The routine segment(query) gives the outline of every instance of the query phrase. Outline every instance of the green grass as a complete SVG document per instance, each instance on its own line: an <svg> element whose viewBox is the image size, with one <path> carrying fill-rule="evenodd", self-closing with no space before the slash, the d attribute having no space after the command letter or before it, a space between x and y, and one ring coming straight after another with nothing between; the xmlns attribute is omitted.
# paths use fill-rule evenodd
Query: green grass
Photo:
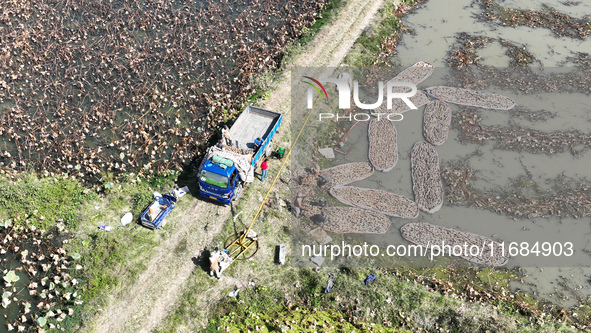
<svg viewBox="0 0 591 333"><path fill-rule="evenodd" d="M159 244L166 234L160 230L154 231L142 227L139 221L139 217L143 211L153 200L153 192L157 191L162 193L174 186L174 174L167 175L133 183L125 179L118 179L113 187L108 192L101 195L95 200L87 201L79 210L80 227L76 231L76 237L69 242L70 250L82 254L81 262L85 269L82 272L80 278L87 282L87 288L84 296L86 300L100 301L101 297L110 293L124 280L133 279L145 268L144 263L150 256L152 249ZM127 212L133 212L134 220L130 225L117 229L121 226L119 218ZM97 226L104 224L112 226L115 230L108 232L100 230ZM169 229L168 224L163 230Z"/></svg>
<svg viewBox="0 0 591 333"><path fill-rule="evenodd" d="M299 38L298 44L305 45L311 42L322 27L331 22L336 16L341 8L345 5L345 1L341 0L330 0L327 4L322 10L316 17L315 23L310 27L304 29L303 36Z"/></svg>
<svg viewBox="0 0 591 333"><path fill-rule="evenodd" d="M568 327L548 317L540 321L538 316L527 313L510 301L496 299L486 303L474 302L457 297L451 297L429 289L405 275L388 270L378 270L370 268L323 269L319 274L311 270L288 267L274 272L261 272L255 287L240 290L237 299L224 296L233 289L213 289L221 300L207 313L203 313L197 298L206 290L211 290L218 282L200 271L193 275L179 305L159 332L174 332L180 330L194 330L190 318L207 315L210 319L204 331L215 331L242 332L259 330L265 332L287 330L293 332L334 331L352 330L365 331L370 327L379 332L447 331L452 332L560 332ZM336 274L336 281L332 292L324 294L328 273ZM365 287L362 282L368 274L376 274L376 280ZM249 262L241 262L234 267L242 266L240 273ZM581 316L587 315L588 311L581 310ZM501 274L496 279L503 279Z"/></svg>
<svg viewBox="0 0 591 333"><path fill-rule="evenodd" d="M366 331L370 328L375 332L409 332L405 330L398 330L378 324L374 324L358 320L351 320L341 312L333 310L316 310L306 306L296 305L286 306L284 296L281 292L274 291L264 286L247 290L235 299L226 299L219 305L227 312L221 313L219 318L211 321L205 331L213 331L218 330L232 332L245 332L249 330L254 330L264 332L312 332L316 331L331 332L343 332Z"/></svg>
<svg viewBox="0 0 591 333"><path fill-rule="evenodd" d="M62 219L67 227L76 227L79 222L77 218L78 207L85 202L96 199L97 193L90 191L85 191L79 182L68 178L37 178L34 174L21 174L16 180L11 180L5 177L0 177L0 219L10 219L17 224L27 221L39 228L47 228L53 226L58 219Z"/></svg>
<svg viewBox="0 0 591 333"><path fill-rule="evenodd" d="M82 286L84 303L75 312L75 316L60 324L67 330L76 330L87 319L92 317L100 306L104 305L108 296L120 293L122 284L129 285L145 268L145 262L151 258L154 248L166 237L167 231L172 226L168 225L163 230L151 231L139 225L139 215L153 201L153 191L164 192L173 187L177 173L170 173L148 179L133 178L129 176L111 177L103 177L103 184L98 184L91 188L71 178L51 177L39 177L33 174L22 174L12 180L5 177L0 177L0 222L10 219L12 224L31 224L39 228L51 230L61 218L72 236L65 245L66 253L77 253L82 256L75 263L82 265L82 269L70 271ZM120 218L127 212L132 212L134 216L133 223L124 228L116 229L120 225ZM106 224L112 226L115 230L108 232L99 230L98 225ZM183 207L189 204L188 200L181 200L177 206Z"/></svg>
<svg viewBox="0 0 591 333"><path fill-rule="evenodd" d="M372 28L368 29L362 33L343 62L352 66L361 67L366 67L378 63L382 65L386 64L379 61L383 56L388 54L393 51L388 47L394 47L397 42L397 38L401 31L406 29L402 23L400 17L396 14L396 10L400 4L407 5L412 5L417 2L414 0L404 0L400 1L388 1L384 7L380 11L377 20L377 24Z"/></svg>

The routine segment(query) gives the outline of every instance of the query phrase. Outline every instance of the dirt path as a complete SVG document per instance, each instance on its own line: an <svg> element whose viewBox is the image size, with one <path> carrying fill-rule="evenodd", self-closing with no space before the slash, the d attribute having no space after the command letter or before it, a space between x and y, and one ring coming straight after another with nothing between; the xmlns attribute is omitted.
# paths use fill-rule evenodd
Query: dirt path
<svg viewBox="0 0 591 333"><path fill-rule="evenodd" d="M187 280L196 267L192 259L196 254L201 252L222 229L224 223L231 215L230 207L220 207L213 204L193 199L194 204L183 211L175 211L174 216L179 217L172 229L173 234L156 249L152 260L146 264L147 268L132 286L127 287L128 291L118 298L111 300L110 304L87 330L91 332L151 332L166 317L177 301ZM383 5L383 1L369 0L350 0L333 22L322 29L315 39L293 63L293 67L335 67L339 65L359 35L369 24L378 10ZM290 123L291 83L289 71L285 72L277 89L271 94L265 107L269 109L276 110L284 113L284 126ZM226 287L237 283L234 278L223 277L218 287ZM319 77L323 70L319 69L317 73L312 72L307 75ZM205 303L210 301L206 295L198 300ZM187 249L177 250L185 245Z"/></svg>

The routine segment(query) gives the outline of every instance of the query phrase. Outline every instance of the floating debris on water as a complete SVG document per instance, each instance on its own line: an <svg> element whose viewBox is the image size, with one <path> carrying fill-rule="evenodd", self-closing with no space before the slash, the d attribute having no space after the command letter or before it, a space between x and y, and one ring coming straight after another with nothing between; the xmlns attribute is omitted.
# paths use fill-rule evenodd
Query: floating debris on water
<svg viewBox="0 0 591 333"><path fill-rule="evenodd" d="M447 61L448 66L457 68L467 66L474 64L479 65L479 61L481 57L477 55L477 50L482 48L494 39L490 37L484 36L474 36L464 32L456 33L456 43L452 49L448 53L449 57Z"/></svg>
<svg viewBox="0 0 591 333"><path fill-rule="evenodd" d="M528 51L525 45L518 45L507 40L499 38L499 43L503 46L507 48L506 54L511 58L510 65L514 67L518 66L527 67L527 65L532 63L536 61L536 57L532 53Z"/></svg>
<svg viewBox="0 0 591 333"><path fill-rule="evenodd" d="M437 86L435 87L431 87L426 89L427 94L432 97L437 99L441 99L448 102L460 105L479 107L488 109L509 110L515 106L515 102L509 98L501 95L486 92L460 88L443 86Z"/></svg>
<svg viewBox="0 0 591 333"><path fill-rule="evenodd" d="M540 11L535 11L528 9L507 8L502 6L495 0L484 0L479 2L483 12L478 16L482 20L497 22L504 26L515 27L519 25L526 26L531 28L542 27L549 29L558 36L567 36L573 38L583 39L587 36L591 35L591 28L587 17L581 19L572 17L546 5L544 9ZM580 2L572 1L567 1L562 3L576 5Z"/></svg>
<svg viewBox="0 0 591 333"><path fill-rule="evenodd" d="M139 1L130 6L126 1L2 1L2 15L0 71L0 142L7 154L0 154L0 162L16 172L31 169L51 175L64 173L83 179L97 179L110 172L117 174L131 171L144 174L161 173L168 170L180 170L205 150L208 140L221 124L228 122L258 88L252 79L259 74L278 67L286 46L301 36L317 20L316 16L326 5L326 1L254 1L231 5L214 1Z"/></svg>
<svg viewBox="0 0 591 333"><path fill-rule="evenodd" d="M459 138L461 143L469 142L483 144L490 140L496 140L495 148L520 151L526 151L532 153L543 153L549 155L560 153L570 150L573 155L577 156L588 150L591 145L591 135L580 131L560 131L546 132L531 128L519 126L503 127L505 126L487 126L482 124L482 118L476 110L468 109L456 114L457 118L454 118L454 128L459 131Z"/></svg>
<svg viewBox="0 0 591 333"><path fill-rule="evenodd" d="M374 170L370 163L366 162L355 162L353 163L343 164L320 171L319 176L319 182L322 188L330 188L336 186L344 185L370 177L373 174Z"/></svg>
<svg viewBox="0 0 591 333"><path fill-rule="evenodd" d="M506 248L503 253L503 248L500 243L489 238L480 235L426 223L413 223L404 224L401 228L401 233L402 237L409 241L418 245L429 247L442 244L449 245L449 250L445 250L445 255L455 255L472 262L479 264L496 267L505 265L508 261L509 257ZM442 249L442 255L444 254Z"/></svg>
<svg viewBox="0 0 591 333"><path fill-rule="evenodd" d="M323 210L327 218L326 222L321 226L324 230L340 234L349 233L376 234L385 234L389 229L391 222L389 218L386 215L364 209L352 207L328 207Z"/></svg>
<svg viewBox="0 0 591 333"><path fill-rule="evenodd" d="M415 219L418 215L418 208L416 203L406 197L393 193L380 190L347 186L334 187L329 190L330 194L339 201L345 204L359 207L391 216L410 219Z"/></svg>
<svg viewBox="0 0 591 333"><path fill-rule="evenodd" d="M447 141L449 132L451 126L452 114L451 106L443 101L433 101L426 106L423 115L423 135L427 141L436 146L441 145Z"/></svg>
<svg viewBox="0 0 591 333"><path fill-rule="evenodd" d="M568 61L573 63L576 67L571 71L563 71L547 68L534 70L530 67L506 67L500 68L494 67L480 66L476 69L466 68L451 71L450 74L454 77L453 81L460 86L466 88L483 90L493 86L506 91L512 91L519 94L554 93L558 92L562 94L567 93L577 93L588 94L591 83L591 76L589 72L591 68L591 56L586 56L578 53L577 56L568 58Z"/></svg>
<svg viewBox="0 0 591 333"><path fill-rule="evenodd" d="M443 204L443 189L440 174L439 160L438 155L433 146L425 142L417 142L413 147L411 154L411 163L412 175L413 191L416 203L421 210L429 213L433 213L439 210Z"/></svg>
<svg viewBox="0 0 591 333"><path fill-rule="evenodd" d="M520 66L524 67L536 60L535 56L527 50L526 45L518 45L502 38L493 38L485 36L471 35L464 32L456 34L457 42L449 53L449 57L447 62L449 66L458 68L475 64L479 67L485 67L480 64L481 57L477 55L477 51L494 41L498 41L500 45L506 48L506 54L510 59L509 65L513 67Z"/></svg>
<svg viewBox="0 0 591 333"><path fill-rule="evenodd" d="M506 187L485 191L478 190L472 185L476 172L462 161L454 161L449 163L440 173L448 191L446 198L450 204L489 210L489 211L522 219L554 216L571 217L578 218L591 216L591 183L578 179L566 179L562 176L545 180L546 183L554 183L552 191L541 190L540 185L536 184L530 176L517 178ZM532 196L531 189L535 189L536 194Z"/></svg>
<svg viewBox="0 0 591 333"><path fill-rule="evenodd" d="M386 118L376 119L371 120L368 128L369 146L369 160L375 169L380 171L387 172L391 170L396 165L398 158L397 133L394 124Z"/></svg>

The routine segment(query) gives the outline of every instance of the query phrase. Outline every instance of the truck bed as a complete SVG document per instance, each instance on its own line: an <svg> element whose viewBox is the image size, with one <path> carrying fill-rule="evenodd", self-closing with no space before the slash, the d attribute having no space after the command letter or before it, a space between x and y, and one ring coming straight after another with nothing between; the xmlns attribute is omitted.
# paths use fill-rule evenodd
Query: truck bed
<svg viewBox="0 0 591 333"><path fill-rule="evenodd" d="M232 145L237 148L244 149L253 149L255 139L260 138L265 141L281 116L280 113L275 112L252 106L248 106L244 112L239 117L230 129L230 133L232 140Z"/></svg>

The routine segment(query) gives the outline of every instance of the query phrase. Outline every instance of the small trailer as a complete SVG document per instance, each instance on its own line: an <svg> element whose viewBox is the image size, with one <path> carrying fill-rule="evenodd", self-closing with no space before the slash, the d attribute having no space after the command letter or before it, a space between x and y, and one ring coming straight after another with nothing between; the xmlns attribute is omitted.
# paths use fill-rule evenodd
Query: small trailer
<svg viewBox="0 0 591 333"><path fill-rule="evenodd" d="M140 218L142 225L148 228L153 229L157 229L163 227L166 223L165 219L175 207L177 199L175 196L165 194L161 196L156 196L154 200L142 214Z"/></svg>

